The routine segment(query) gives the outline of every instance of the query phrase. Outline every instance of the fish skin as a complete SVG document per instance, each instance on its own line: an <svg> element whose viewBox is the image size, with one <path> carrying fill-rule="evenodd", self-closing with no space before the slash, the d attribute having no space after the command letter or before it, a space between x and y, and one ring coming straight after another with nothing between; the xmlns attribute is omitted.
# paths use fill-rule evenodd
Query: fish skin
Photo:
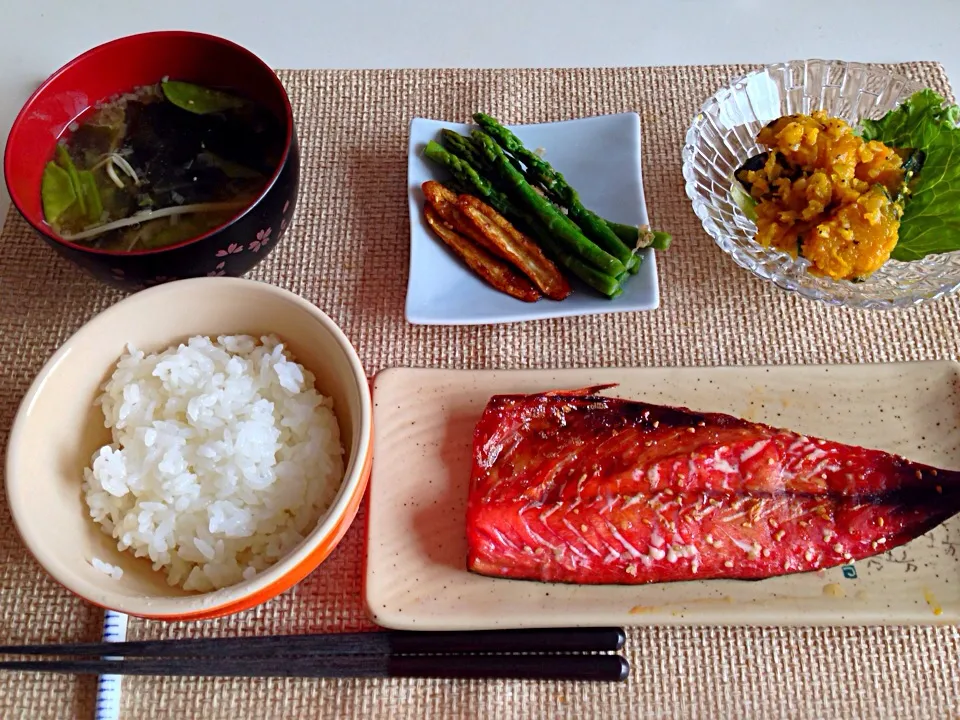
<svg viewBox="0 0 960 720"><path fill-rule="evenodd" d="M824 569L870 557L907 543L960 512L960 473L908 461L892 454L815 438L722 414L697 412L596 395L608 385L579 390L492 397L475 429L473 466L467 508L468 570L495 577L584 584L631 584L717 578L754 579Z"/></svg>

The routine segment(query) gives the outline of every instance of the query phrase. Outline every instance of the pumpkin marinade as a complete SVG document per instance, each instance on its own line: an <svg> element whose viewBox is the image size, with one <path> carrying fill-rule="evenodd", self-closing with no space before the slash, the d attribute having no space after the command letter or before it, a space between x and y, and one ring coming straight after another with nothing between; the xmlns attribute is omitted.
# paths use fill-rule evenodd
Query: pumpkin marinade
<svg viewBox="0 0 960 720"><path fill-rule="evenodd" d="M897 240L905 193L906 164L898 151L877 141L863 141L844 120L817 111L810 115L797 114L779 118L762 128L756 140L770 150L753 158L737 171L736 177L756 201L756 240L765 247L773 247L811 261L810 272L836 279L858 280L866 278L888 260Z"/></svg>

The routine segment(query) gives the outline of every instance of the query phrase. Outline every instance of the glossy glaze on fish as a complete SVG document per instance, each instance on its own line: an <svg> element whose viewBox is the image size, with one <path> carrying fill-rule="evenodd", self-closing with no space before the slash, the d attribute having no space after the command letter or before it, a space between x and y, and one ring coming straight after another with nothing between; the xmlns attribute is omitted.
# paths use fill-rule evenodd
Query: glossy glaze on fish
<svg viewBox="0 0 960 720"><path fill-rule="evenodd" d="M605 386L570 392L492 397L475 431L473 466L467 509L468 568L488 576L559 582L629 584L712 578L755 579L832 567L878 554L916 538L960 511L960 473L919 464L891 454L827 441L721 414L708 414L600 396Z"/></svg>

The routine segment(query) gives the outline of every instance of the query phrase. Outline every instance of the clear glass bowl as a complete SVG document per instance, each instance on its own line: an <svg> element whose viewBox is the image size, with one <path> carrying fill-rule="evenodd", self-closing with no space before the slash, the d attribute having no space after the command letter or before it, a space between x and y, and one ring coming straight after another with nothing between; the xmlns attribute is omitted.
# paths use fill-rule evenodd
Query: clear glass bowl
<svg viewBox="0 0 960 720"><path fill-rule="evenodd" d="M764 248L754 240L756 228L735 203L731 192L734 172L745 160L763 150L754 139L765 124L784 115L822 109L856 126L863 118L877 119L924 86L904 77L876 67L840 61L806 60L771 65L734 80L706 101L686 134L682 157L686 192L707 233L742 267L786 290L836 306L888 309L905 308L938 299L960 288L960 252L927 256L920 261L902 262L890 260L864 282L837 281L808 273L809 262L774 249Z"/></svg>

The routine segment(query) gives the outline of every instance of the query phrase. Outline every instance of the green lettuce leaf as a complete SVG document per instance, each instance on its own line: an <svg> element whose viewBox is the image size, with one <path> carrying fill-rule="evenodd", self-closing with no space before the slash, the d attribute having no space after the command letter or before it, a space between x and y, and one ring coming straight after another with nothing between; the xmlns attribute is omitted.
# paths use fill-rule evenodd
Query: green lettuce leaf
<svg viewBox="0 0 960 720"><path fill-rule="evenodd" d="M738 206L748 219L754 222L757 222L756 205L756 201L743 187L734 177L731 184L731 193L733 201Z"/></svg>
<svg viewBox="0 0 960 720"><path fill-rule="evenodd" d="M899 240L891 255L893 259L904 261L919 260L927 255L960 250L960 126L960 106L945 106L945 98L927 89L914 94L898 108L889 112L878 121L866 120L862 123L861 136L866 140L877 140L891 147L919 149L925 152L925 161L905 207L899 231Z"/></svg>

